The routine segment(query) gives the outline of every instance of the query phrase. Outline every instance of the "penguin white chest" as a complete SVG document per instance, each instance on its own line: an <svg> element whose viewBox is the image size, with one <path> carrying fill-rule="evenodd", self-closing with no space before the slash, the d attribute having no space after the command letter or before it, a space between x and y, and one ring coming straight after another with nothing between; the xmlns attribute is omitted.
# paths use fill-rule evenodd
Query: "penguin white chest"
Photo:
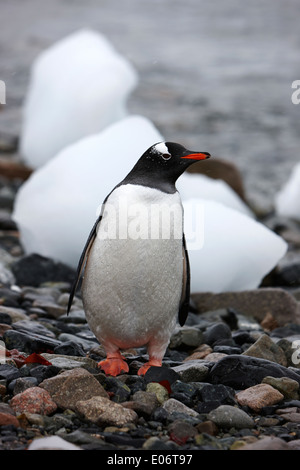
<svg viewBox="0 0 300 470"><path fill-rule="evenodd" d="M88 323L101 343L112 342L121 348L132 347L147 344L154 336L169 337L175 325L182 291L183 269L182 235L183 231L183 211L179 193L168 194L158 190L142 186L127 184L116 188L107 199L103 208L103 216L97 231L97 235L90 252L85 272L82 289L83 301Z"/></svg>

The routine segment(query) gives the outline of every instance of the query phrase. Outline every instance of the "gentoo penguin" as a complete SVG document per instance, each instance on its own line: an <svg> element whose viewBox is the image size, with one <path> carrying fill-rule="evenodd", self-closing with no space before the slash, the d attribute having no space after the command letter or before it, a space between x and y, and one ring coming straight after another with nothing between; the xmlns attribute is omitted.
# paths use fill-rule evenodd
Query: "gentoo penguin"
<svg viewBox="0 0 300 470"><path fill-rule="evenodd" d="M176 323L177 314L180 325L184 324L188 313L190 289L189 263L183 228L183 210L180 196L175 186L176 180L192 163L209 158L210 154L203 152L193 152L176 143L168 142L160 142L152 146L142 155L128 175L111 191L102 204L102 210L89 236L80 259L74 284L70 295L68 307L68 313L81 276L84 270L81 290L84 309L89 326L105 350L108 357L97 365L108 375L116 376L122 372L128 372L129 368L120 352L123 349L146 346L150 360L139 369L138 374L143 376L150 366L160 366Z"/></svg>

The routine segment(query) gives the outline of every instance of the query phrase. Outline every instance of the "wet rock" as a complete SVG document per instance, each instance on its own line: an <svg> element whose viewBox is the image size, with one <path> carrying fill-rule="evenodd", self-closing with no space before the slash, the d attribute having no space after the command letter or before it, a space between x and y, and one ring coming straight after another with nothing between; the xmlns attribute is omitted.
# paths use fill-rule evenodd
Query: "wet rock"
<svg viewBox="0 0 300 470"><path fill-rule="evenodd" d="M299 305L294 297L286 291L280 288L261 288L252 290L239 292L227 292L218 294L208 293L193 294L192 298L199 313L205 312L222 308L233 308L255 319L260 322L265 318L266 314L271 313L280 326L290 322L300 324L300 309Z"/></svg>
<svg viewBox="0 0 300 470"><path fill-rule="evenodd" d="M49 281L54 282L58 282L63 281L73 283L75 276L75 271L62 263L58 262L46 257L36 254L30 254L22 257L12 265L12 271L16 279L17 285L34 286L38 286Z"/></svg>
<svg viewBox="0 0 300 470"><path fill-rule="evenodd" d="M129 399L131 392L130 388L120 380L118 378L112 377L107 377L105 381L105 388L109 393L111 396L111 400L117 403L121 403L126 401L129 400Z"/></svg>
<svg viewBox="0 0 300 470"><path fill-rule="evenodd" d="M135 402L147 405L149 408L150 414L154 412L156 408L160 407L160 403L158 400L156 395L151 392L147 391L141 391L143 390L135 392L132 396L132 400Z"/></svg>
<svg viewBox="0 0 300 470"><path fill-rule="evenodd" d="M256 412L259 412L262 408L267 406L271 406L280 402L285 397L281 393L269 384L262 383L246 389L236 394L236 398L239 404L243 406L247 406Z"/></svg>
<svg viewBox="0 0 300 470"><path fill-rule="evenodd" d="M86 419L94 423L101 425L105 425L122 426L129 423L137 421L138 416L134 411L124 407L117 403L112 402L108 398L101 396L94 396L87 400L81 400L77 402L76 407L76 411Z"/></svg>
<svg viewBox="0 0 300 470"><path fill-rule="evenodd" d="M285 354L283 350L267 335L263 333L259 339L246 350L242 353L244 355L266 359L275 362L284 366L287 366L287 362Z"/></svg>
<svg viewBox="0 0 300 470"><path fill-rule="evenodd" d="M231 355L222 359L212 367L207 376L208 381L214 384L221 383L229 386L237 390L244 389L260 383L265 376L280 377L288 377L300 383L300 375L288 368L270 361L263 359L240 355Z"/></svg>
<svg viewBox="0 0 300 470"><path fill-rule="evenodd" d="M58 368L67 370L79 368L90 369L97 369L97 362L89 357L84 356L68 356L61 354L54 354L42 353L41 355L54 366Z"/></svg>
<svg viewBox="0 0 300 470"><path fill-rule="evenodd" d="M247 413L240 409L234 406L228 405L221 405L216 409L210 412L206 418L216 424L217 427L224 428L235 428L240 429L247 428L251 428L255 425L254 421Z"/></svg>
<svg viewBox="0 0 300 470"><path fill-rule="evenodd" d="M281 286L294 287L300 286L300 263L293 263L293 264L286 266L278 268L277 269L275 275L274 274L275 279L275 283L277 286Z"/></svg>
<svg viewBox="0 0 300 470"><path fill-rule="evenodd" d="M198 417L199 415L197 412L190 408L185 405L179 401L173 398L170 398L163 403L162 408L170 414L175 413L180 413L193 417Z"/></svg>
<svg viewBox="0 0 300 470"><path fill-rule="evenodd" d="M235 396L235 390L230 387L220 384L213 385L211 384L206 384L200 389L199 393L203 401L206 402L215 401L220 403L218 404L229 404L233 405L236 403Z"/></svg>
<svg viewBox="0 0 300 470"><path fill-rule="evenodd" d="M20 377L20 372L18 368L12 365L8 364L0 364L0 379L3 379L9 382Z"/></svg>
<svg viewBox="0 0 300 470"><path fill-rule="evenodd" d="M171 440L173 441L180 446L185 444L190 438L192 438L198 433L194 426L193 426L185 421L180 419L173 421L168 427L168 432Z"/></svg>
<svg viewBox="0 0 300 470"><path fill-rule="evenodd" d="M59 408L75 410L78 401L87 400L92 397L96 396L105 397L107 398L107 393L102 386L93 376L93 375L83 368L78 368L66 371L54 377L45 380L39 385L48 392Z"/></svg>
<svg viewBox="0 0 300 470"><path fill-rule="evenodd" d="M80 356L85 357L86 354L84 350L80 344L73 341L68 341L59 345L54 348L54 353L57 354L71 356Z"/></svg>
<svg viewBox="0 0 300 470"><path fill-rule="evenodd" d="M3 313L7 314L11 319L11 324L20 320L27 320L28 318L26 315L26 310L22 309L22 308L7 306L1 305L0 308L0 312Z"/></svg>
<svg viewBox="0 0 300 470"><path fill-rule="evenodd" d="M206 377L208 375L209 369L202 361L195 360L191 360L182 364L178 366L173 367L172 370L176 372L179 378L184 382L192 382L203 381Z"/></svg>
<svg viewBox="0 0 300 470"><path fill-rule="evenodd" d="M21 320L14 322L13 327L14 330L25 333L25 334L47 336L45 337L55 339L54 333L49 330L50 329L45 326L39 322L27 319L23 319L25 320Z"/></svg>
<svg viewBox="0 0 300 470"><path fill-rule="evenodd" d="M56 346L60 345L60 341L50 337L32 333L32 334L14 330L6 330L3 337L7 350L16 349L25 353L31 354L33 352L39 353L53 350Z"/></svg>
<svg viewBox="0 0 300 470"><path fill-rule="evenodd" d="M281 393L283 394L285 398L290 399L298 399L299 397L299 383L296 381L287 377L276 378L267 376L262 381L262 383L265 383L270 385L276 389Z"/></svg>
<svg viewBox="0 0 300 470"><path fill-rule="evenodd" d="M203 340L203 342L213 347L215 343L218 343L218 345L221 340L227 339L231 339L231 331L227 324L226 324L222 322L217 322L219 323L215 323L209 327L208 327L204 333Z"/></svg>
<svg viewBox="0 0 300 470"><path fill-rule="evenodd" d="M178 379L179 379L179 376L174 369L165 367L150 367L144 376L146 383L155 382L168 381L170 385L171 384Z"/></svg>
<svg viewBox="0 0 300 470"><path fill-rule="evenodd" d="M51 414L56 411L57 407L56 403L52 400L50 394L45 390L39 387L31 387L22 392L15 396L11 399L10 404L14 411L19 414L27 412L40 414L45 415Z"/></svg>
<svg viewBox="0 0 300 470"><path fill-rule="evenodd" d="M14 380L10 383L10 388L12 388L13 395L17 395L17 394L21 393L27 389L38 385L38 381L37 378L33 377L21 377Z"/></svg>
<svg viewBox="0 0 300 470"><path fill-rule="evenodd" d="M170 341L169 348L174 349L172 348L177 348L180 346L196 347L203 343L203 333L198 328L190 326L185 326L177 329L172 335Z"/></svg>

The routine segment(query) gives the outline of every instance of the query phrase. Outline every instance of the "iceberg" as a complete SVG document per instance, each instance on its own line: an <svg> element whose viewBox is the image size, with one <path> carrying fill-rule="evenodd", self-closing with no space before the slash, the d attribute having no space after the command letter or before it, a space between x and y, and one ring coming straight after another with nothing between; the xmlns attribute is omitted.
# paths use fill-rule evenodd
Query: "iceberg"
<svg viewBox="0 0 300 470"><path fill-rule="evenodd" d="M27 165L35 169L41 166L66 146L84 137L98 132L114 122L125 117L127 113L127 98L137 84L137 74L126 58L118 54L106 38L97 32L88 29L78 31L59 41L41 53L35 60L32 66L28 91L25 98L20 139L20 154Z"/></svg>

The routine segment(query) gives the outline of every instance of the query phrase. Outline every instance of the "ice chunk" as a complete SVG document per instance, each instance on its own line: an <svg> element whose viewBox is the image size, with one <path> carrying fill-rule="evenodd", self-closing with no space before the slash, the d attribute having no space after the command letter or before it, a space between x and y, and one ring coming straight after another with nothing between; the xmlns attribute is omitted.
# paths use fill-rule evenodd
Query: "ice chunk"
<svg viewBox="0 0 300 470"><path fill-rule="evenodd" d="M249 216L254 217L254 216L251 210L242 200L237 194L224 180L218 179L213 179L201 174L192 174L185 172L179 179L176 185L181 195L182 200L185 200L198 197L217 201L221 202L227 206L237 210Z"/></svg>
<svg viewBox="0 0 300 470"><path fill-rule="evenodd" d="M97 134L85 138L74 144L67 147L42 167L35 171L27 181L22 185L17 194L14 207L13 217L20 229L21 241L27 253L38 253L61 261L75 268L88 235L96 219L97 210L111 190L123 179L146 149L155 143L163 140L162 136L149 120L140 116L130 116L119 121Z"/></svg>
<svg viewBox="0 0 300 470"><path fill-rule="evenodd" d="M291 175L286 183L275 197L275 207L277 214L287 217L295 219L300 221L300 162L293 169Z"/></svg>
<svg viewBox="0 0 300 470"><path fill-rule="evenodd" d="M240 212L215 201L197 198L188 200L183 202L185 218L184 226L191 267L191 292L213 292L238 291L246 289L253 289L258 287L263 277L271 271L287 251L287 243L280 237L263 225L252 218Z"/></svg>
<svg viewBox="0 0 300 470"><path fill-rule="evenodd" d="M59 41L39 55L32 66L29 88L24 105L24 113L20 141L20 152L27 164L34 168L39 167L67 145L76 141L85 136L96 133L112 123L126 116L126 103L128 96L137 84L137 74L129 62L115 51L109 42L100 34L91 30L81 30Z"/></svg>

